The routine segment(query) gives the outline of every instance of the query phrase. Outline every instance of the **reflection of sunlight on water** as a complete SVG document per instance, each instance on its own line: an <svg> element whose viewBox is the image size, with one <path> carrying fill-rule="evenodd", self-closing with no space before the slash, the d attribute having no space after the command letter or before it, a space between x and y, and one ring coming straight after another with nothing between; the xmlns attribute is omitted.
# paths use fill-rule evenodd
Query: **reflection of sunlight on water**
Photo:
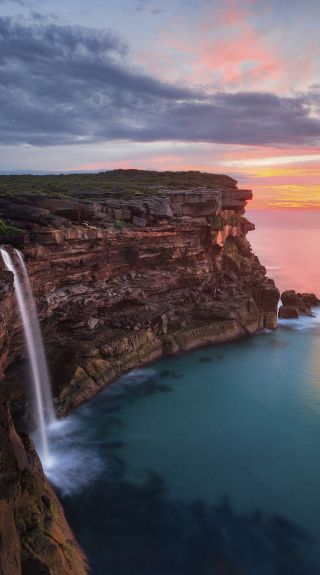
<svg viewBox="0 0 320 575"><path fill-rule="evenodd" d="M106 467L105 463L97 452L97 448L100 440L92 434L91 427L88 420L92 412L92 407L88 404L81 407L78 414L69 416L63 419L54 421L47 428L50 450L49 459L44 460L39 453L45 473L51 483L61 491L63 496L79 493L99 477ZM110 396L120 396L127 393L128 389L146 382L155 375L156 370L150 368L141 368L132 371L122 376L103 392ZM39 449L39 438L36 432L34 436L35 446ZM112 474L112 465L110 465L110 474Z"/></svg>
<svg viewBox="0 0 320 575"><path fill-rule="evenodd" d="M274 271L282 269L282 266L278 265L267 265L269 266L265 266L267 267L267 271L270 272L270 271Z"/></svg>
<svg viewBox="0 0 320 575"><path fill-rule="evenodd" d="M255 253L266 267L269 275L274 279L277 286L281 292L288 289L294 289L299 292L319 292L320 282L319 243L320 221L318 210L251 210L249 218L256 226L256 230L251 234L249 240Z"/></svg>

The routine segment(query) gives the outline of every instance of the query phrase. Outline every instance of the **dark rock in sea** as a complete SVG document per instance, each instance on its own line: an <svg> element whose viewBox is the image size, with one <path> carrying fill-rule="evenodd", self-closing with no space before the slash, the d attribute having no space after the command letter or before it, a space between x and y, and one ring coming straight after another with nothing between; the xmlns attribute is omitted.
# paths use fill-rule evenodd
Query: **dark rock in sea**
<svg viewBox="0 0 320 575"><path fill-rule="evenodd" d="M281 295L281 300L283 305L286 306L291 306L297 308L298 308L298 298L297 293L293 290L286 290L288 291L284 291Z"/></svg>
<svg viewBox="0 0 320 575"><path fill-rule="evenodd" d="M302 298L305 303L312 307L316 307L320 305L320 301L314 293L305 293L299 294L298 292L297 296Z"/></svg>
<svg viewBox="0 0 320 575"><path fill-rule="evenodd" d="M287 290L282 293L281 296L282 305L279 310L279 318L295 319L299 317L299 315L303 315L312 317L312 311L311 306L316 306L320 305L320 301L315 294L311 293L302 293L304 294L297 293L293 290Z"/></svg>
<svg viewBox="0 0 320 575"><path fill-rule="evenodd" d="M279 309L278 316L279 318L284 319L295 319L299 318L299 313L297 308L292 306L288 306L282 305Z"/></svg>

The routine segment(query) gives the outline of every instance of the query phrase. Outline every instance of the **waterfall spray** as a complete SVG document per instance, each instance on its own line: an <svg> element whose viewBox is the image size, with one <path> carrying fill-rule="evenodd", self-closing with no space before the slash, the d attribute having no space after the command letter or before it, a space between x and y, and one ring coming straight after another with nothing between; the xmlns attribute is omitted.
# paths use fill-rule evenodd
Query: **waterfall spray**
<svg viewBox="0 0 320 575"><path fill-rule="evenodd" d="M0 247L0 252L7 269L13 273L14 277L15 294L22 323L28 354L28 359L30 364L33 390L35 399L37 414L37 421L41 440L42 458L45 465L49 463L49 451L46 424L54 421L54 412L52 399L47 365L36 307L33 296L29 278L22 254L19 250L14 250L18 261L18 266L16 266L12 257L6 249Z"/></svg>

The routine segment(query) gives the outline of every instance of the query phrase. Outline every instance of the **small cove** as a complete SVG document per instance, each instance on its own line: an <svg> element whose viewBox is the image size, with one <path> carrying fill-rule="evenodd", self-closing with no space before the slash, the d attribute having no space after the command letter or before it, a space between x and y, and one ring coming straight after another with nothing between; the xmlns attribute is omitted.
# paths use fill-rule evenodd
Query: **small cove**
<svg viewBox="0 0 320 575"><path fill-rule="evenodd" d="M149 368L136 370L124 376L64 421L61 430L52 430L56 435L57 457L65 456L67 462L58 476L50 479L56 483L70 524L89 558L94 575L106 573L118 574L243 573L279 573L316 574L320 571L319 540L320 503L318 499L320 417L320 314L316 317L291 323L283 322L275 333L267 332L230 344L201 349L185 355L162 359ZM72 468L72 452L78 463Z"/></svg>

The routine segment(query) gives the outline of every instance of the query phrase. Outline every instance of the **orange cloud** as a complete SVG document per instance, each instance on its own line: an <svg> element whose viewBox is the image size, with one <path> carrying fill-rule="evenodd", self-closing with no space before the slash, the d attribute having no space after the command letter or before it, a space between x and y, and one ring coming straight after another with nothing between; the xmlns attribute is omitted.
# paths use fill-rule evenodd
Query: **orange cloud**
<svg viewBox="0 0 320 575"><path fill-rule="evenodd" d="M318 47L315 39L311 35L303 34L303 50L296 40L294 28L284 30L281 20L272 20L272 26L266 23L274 15L273 10L267 3L258 3L254 0L225 0L221 2L205 2L194 11L192 20L186 18L186 13L182 12L174 15L169 27L163 28L156 33L147 51L143 50L138 55L139 60L152 74L156 68L158 75L168 81L183 82L190 85L202 85L207 89L272 91L288 93L292 90L305 89L311 84L317 82L319 71ZM295 33L299 34L299 24Z"/></svg>
<svg viewBox="0 0 320 575"><path fill-rule="evenodd" d="M287 208L285 207L320 209L320 185L306 185L287 184L283 185L255 186L255 197L252 208Z"/></svg>
<svg viewBox="0 0 320 575"><path fill-rule="evenodd" d="M248 209L261 208L289 207L313 208L320 207L320 149L308 148L302 150L297 148L279 148L230 145L193 144L179 143L175 144L162 142L157 144L137 145L133 148L129 147L125 150L113 148L113 155L111 160L110 150L101 148L100 157L109 156L109 161L91 162L66 169L66 171L92 171L119 168L129 168L163 170L195 170L229 174L239 181L239 187L254 189L254 200L248 204Z"/></svg>
<svg viewBox="0 0 320 575"><path fill-rule="evenodd" d="M235 87L242 83L253 89L261 89L267 82L269 87L279 79L283 63L276 50L271 49L264 40L259 31L255 30L255 26L251 11L254 2L248 0L241 3L229 0L217 6L206 5L198 20L193 23L192 30L186 30L182 16L177 18L174 26L169 27L175 30L174 35L163 30L161 38L161 46L167 53L166 63L169 67L169 73L172 77L176 66L176 78L188 80L192 77L192 82L210 84L216 87L220 85L225 89Z"/></svg>

